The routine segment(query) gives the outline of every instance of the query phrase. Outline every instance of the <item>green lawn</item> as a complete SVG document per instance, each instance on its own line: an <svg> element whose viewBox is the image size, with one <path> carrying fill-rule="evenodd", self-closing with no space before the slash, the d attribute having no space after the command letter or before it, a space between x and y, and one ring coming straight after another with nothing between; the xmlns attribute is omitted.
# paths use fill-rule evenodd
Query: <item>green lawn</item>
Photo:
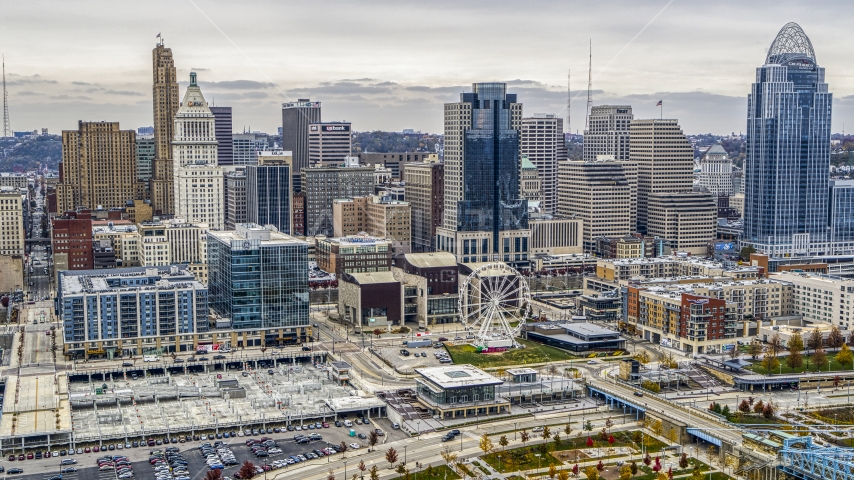
<svg viewBox="0 0 854 480"><path fill-rule="evenodd" d="M517 339L520 344L525 345L525 349L511 349L502 353L484 354L478 354L472 345L444 345L455 364L471 364L477 367L484 368L562 361L576 358L575 356L559 349L523 339Z"/></svg>
<svg viewBox="0 0 854 480"><path fill-rule="evenodd" d="M456 474L453 470L446 465L441 465L431 467L431 474L428 473L426 468L421 469L417 469L417 474L415 469L411 469L409 477L402 476L391 479L394 480L413 480L416 478L426 480L456 480L460 479L460 476Z"/></svg>
<svg viewBox="0 0 854 480"><path fill-rule="evenodd" d="M481 459L500 472L509 472L530 469L535 469L539 466L546 467L552 464L559 466L564 464L552 455L551 452L587 448L587 432L580 437L572 435L570 439L562 439L559 447L550 439L545 446L545 452L542 448L542 438L535 439L534 443L527 446L503 451L499 449L492 453L485 455ZM591 432L590 436L595 442L594 446L603 448L628 446L640 451L640 444L633 440L635 430L626 432L613 432L615 441L612 445L606 441L602 441L598 436L598 432ZM648 451L652 452L662 450L667 445L652 437L643 433L644 437L642 441ZM543 455L538 459L534 454ZM498 455L502 457L499 465ZM563 432L557 431L563 437Z"/></svg>
<svg viewBox="0 0 854 480"><path fill-rule="evenodd" d="M804 355L803 360L803 365L797 369L793 369L786 365L786 357L779 357L780 367L773 369L770 373L773 374L802 373L806 371L814 372L819 370L811 363L811 355ZM851 366L844 367L835 360L835 352L826 354L829 361L829 366L826 366L821 369L822 372L833 371L852 370ZM761 359L757 359L753 365L745 368L759 374L768 374L769 372L762 366Z"/></svg>

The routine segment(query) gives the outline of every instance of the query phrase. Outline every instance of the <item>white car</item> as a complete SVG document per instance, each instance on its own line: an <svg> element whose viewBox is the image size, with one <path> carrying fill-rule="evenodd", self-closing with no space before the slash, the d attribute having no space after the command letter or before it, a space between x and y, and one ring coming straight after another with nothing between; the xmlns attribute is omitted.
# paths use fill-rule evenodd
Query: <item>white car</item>
<svg viewBox="0 0 854 480"><path fill-rule="evenodd" d="M361 448L361 445L356 443L353 443L349 444L349 446L351 449L357 449Z"/></svg>
<svg viewBox="0 0 854 480"><path fill-rule="evenodd" d="M539 426L532 428L532 432L542 432L544 431L544 427L540 426Z"/></svg>

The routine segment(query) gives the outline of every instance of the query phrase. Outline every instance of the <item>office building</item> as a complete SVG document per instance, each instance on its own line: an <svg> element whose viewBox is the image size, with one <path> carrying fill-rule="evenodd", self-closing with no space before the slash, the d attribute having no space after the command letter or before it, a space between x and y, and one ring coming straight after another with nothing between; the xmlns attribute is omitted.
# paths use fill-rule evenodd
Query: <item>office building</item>
<svg viewBox="0 0 854 480"><path fill-rule="evenodd" d="M563 128L563 119L553 114L536 114L530 118L524 118L521 123L520 140L520 149L522 157L526 157L535 168L541 184L541 196L536 199L526 196L526 192L532 191L532 187L528 183L532 180L523 178L521 182L522 197L531 200L540 200L543 213L554 214L557 208L557 186L558 164L566 159L567 154ZM526 174L524 162L522 176Z"/></svg>
<svg viewBox="0 0 854 480"><path fill-rule="evenodd" d="M396 280L390 271L366 273L345 273L340 277L338 303L343 321L369 332L376 328L386 328L403 325L403 289L400 282Z"/></svg>
<svg viewBox="0 0 854 480"><path fill-rule="evenodd" d="M225 230L234 230L237 224L247 223L247 193L245 169L239 169L226 173L224 180L225 190L224 194L225 210Z"/></svg>
<svg viewBox="0 0 854 480"><path fill-rule="evenodd" d="M175 117L175 138L173 142L174 188L175 215L190 223L203 223L215 230L221 230L225 227L223 169L217 165L217 140L215 134L215 120L196 81L196 72L190 72L190 81L181 106Z"/></svg>
<svg viewBox="0 0 854 480"><path fill-rule="evenodd" d="M25 235L23 219L23 206L24 198L19 190L6 187L0 187L0 255L7 256L23 256L25 251Z"/></svg>
<svg viewBox="0 0 854 480"><path fill-rule="evenodd" d="M215 136L217 140L217 164L223 166L234 165L233 144L232 107L218 106L210 106L211 113L214 115L215 123Z"/></svg>
<svg viewBox="0 0 854 480"><path fill-rule="evenodd" d="M144 136L153 136L154 134L154 127L152 126L148 126L146 127L138 127L137 130L137 137Z"/></svg>
<svg viewBox="0 0 854 480"><path fill-rule="evenodd" d="M62 326L64 355L79 359L120 356L130 357L152 351L160 353L194 351L200 337L209 331L208 312L208 289L193 278L192 273L177 266L124 268L112 270L59 271L58 276L58 311Z"/></svg>
<svg viewBox="0 0 854 480"><path fill-rule="evenodd" d="M149 188L147 184L152 179L156 147L156 142L153 135L137 135L136 139L137 157L137 180L146 184L146 190Z"/></svg>
<svg viewBox="0 0 854 480"><path fill-rule="evenodd" d="M292 209L292 232L294 236L305 236L305 201L306 197L304 193L300 192L295 192L292 197L293 208Z"/></svg>
<svg viewBox="0 0 854 480"><path fill-rule="evenodd" d="M588 119L588 129L584 132L583 153L583 160L590 161L596 160L599 155L611 156L618 161L630 160L630 125L633 119L632 106L624 105L615 106L609 105L602 106L592 106Z"/></svg>
<svg viewBox="0 0 854 480"><path fill-rule="evenodd" d="M92 219L91 211L87 209L82 209L78 211L71 210L51 219L51 245L53 253L54 267L55 271L66 270L89 270L94 269L93 236Z"/></svg>
<svg viewBox="0 0 854 480"><path fill-rule="evenodd" d="M656 193L648 196L648 216L646 234L649 236L669 239L674 250L685 252L696 255L705 255L708 251L708 246L716 237L717 214L718 210L715 198L708 193L696 192L685 192L681 193L662 194Z"/></svg>
<svg viewBox="0 0 854 480"><path fill-rule="evenodd" d="M364 152L358 155L360 165L370 166L381 165L389 170L392 178L400 180L404 178L406 168L410 165L418 163L438 161L438 156L434 153L412 152L392 152L386 153Z"/></svg>
<svg viewBox="0 0 854 480"><path fill-rule="evenodd" d="M373 194L374 188L374 168L354 166L352 167L315 167L303 169L301 183L305 197L304 209L305 235L310 236L322 235L333 236L333 225L332 208L333 200L337 198L346 198L361 197Z"/></svg>
<svg viewBox="0 0 854 480"><path fill-rule="evenodd" d="M609 259L621 259L658 257L671 255L672 249L668 240L661 238L636 234L618 237L600 237L596 239L596 248L595 253L597 257Z"/></svg>
<svg viewBox="0 0 854 480"><path fill-rule="evenodd" d="M339 277L345 273L384 272L390 271L392 263L391 241L379 238L372 237L365 234L361 234L338 238L317 238L315 252L318 267L325 272L334 273Z"/></svg>
<svg viewBox="0 0 854 480"><path fill-rule="evenodd" d="M312 102L308 99L300 99L296 102L282 103L282 150L291 151L294 159L293 183L295 192L302 192L301 177L301 171L309 166L309 125L321 122L321 102Z"/></svg>
<svg viewBox="0 0 854 480"><path fill-rule="evenodd" d="M442 226L444 207L444 163L415 163L407 165L403 178L406 190L406 197L411 209L411 220L412 252L431 252L436 250L435 236L437 227Z"/></svg>
<svg viewBox="0 0 854 480"><path fill-rule="evenodd" d="M246 205L248 222L265 226L273 225L281 232L291 236L292 232L291 216L292 212L291 198L292 194L292 158L289 152L275 151L277 152L260 152L258 165L251 165L246 167Z"/></svg>
<svg viewBox="0 0 854 480"><path fill-rule="evenodd" d="M587 251L592 251L597 238L605 236L622 236L631 234L634 227L632 209L632 189L627 172L630 162L619 162L607 156L608 160L590 161L571 161L563 162L559 165L558 182L558 214L564 217L581 219L583 227L583 245Z"/></svg>
<svg viewBox="0 0 854 480"><path fill-rule="evenodd" d="M693 190L693 148L675 119L651 119L649 120L632 120L630 127L630 161L637 164L637 232L646 233L647 229L650 194L672 194L685 192Z"/></svg>
<svg viewBox="0 0 854 480"><path fill-rule="evenodd" d="M838 251L850 251L854 250L854 180L831 180L829 183L829 218L830 236L833 242L834 254Z"/></svg>
<svg viewBox="0 0 854 480"><path fill-rule="evenodd" d="M236 133L232 135L233 161L233 165L256 165L258 162L258 155L262 152L270 149L267 135L259 132L253 132L249 133Z"/></svg>
<svg viewBox="0 0 854 480"><path fill-rule="evenodd" d="M715 196L729 196L733 194L733 188L732 163L726 150L719 144L715 144L708 149L700 160L699 188L703 191L708 192Z"/></svg>
<svg viewBox="0 0 854 480"><path fill-rule="evenodd" d="M498 395L497 390L504 381L470 365L466 364L421 368L416 368L415 372L420 376L415 378L417 399L426 406L431 416L448 420L502 414L510 411L510 401Z"/></svg>
<svg viewBox="0 0 854 480"><path fill-rule="evenodd" d="M516 102L516 94L507 94L505 83L475 83L471 93L461 93L461 102L445 104L444 117L445 208L443 226L437 229L437 249L455 254L459 262L505 261L521 267L528 264L530 231L528 227L528 205L519 193L519 159L522 104Z"/></svg>
<svg viewBox="0 0 854 480"><path fill-rule="evenodd" d="M243 337L235 342L238 346L269 345L280 343L305 342L309 333L308 243L254 224L241 224L233 231L210 232L208 236L209 260L209 285L212 310Z"/></svg>
<svg viewBox="0 0 854 480"><path fill-rule="evenodd" d="M99 206L106 208L123 207L128 200L144 198L144 187L137 179L137 170L136 133L131 130L120 130L119 122L87 122L79 121L77 130L63 130L62 135L62 161L60 165L60 182L57 186L57 197L58 207L61 211L72 210L78 207L95 208Z"/></svg>
<svg viewBox="0 0 854 480"><path fill-rule="evenodd" d="M531 255L549 255L578 254L584 252L583 238L584 222L581 218L565 218L553 216L529 220L529 227L531 231L530 250Z"/></svg>
<svg viewBox="0 0 854 480"><path fill-rule="evenodd" d="M153 101L154 121L155 155L153 166L153 176L149 190L153 209L156 214L174 214L174 188L173 184L174 170L172 162L172 142L175 138L174 129L175 116L180 106L179 99L179 90L173 56L171 48L166 48L161 41L152 52L153 60Z"/></svg>
<svg viewBox="0 0 854 480"><path fill-rule="evenodd" d="M326 122L309 124L308 140L309 152L309 166L332 166L339 165L345 162L345 157L351 156L352 147L351 124L346 122Z"/></svg>
<svg viewBox="0 0 854 480"><path fill-rule="evenodd" d="M744 167L745 199L743 245L752 245L758 252L779 256L827 253L828 188L830 159L830 139L832 94L828 92L824 68L818 66L811 41L797 24L789 23L782 28L768 50L764 65L757 68L756 80L748 97L746 152Z"/></svg>
<svg viewBox="0 0 854 480"><path fill-rule="evenodd" d="M10 173L4 172L0 174L0 187L9 187L17 189L27 189L29 182L29 177L24 174Z"/></svg>
<svg viewBox="0 0 854 480"><path fill-rule="evenodd" d="M345 199L334 199L333 204L333 236L338 237L352 236L364 232L371 236L385 239L391 241L392 258L396 258L411 251L411 209L408 203L377 196L368 196Z"/></svg>
<svg viewBox="0 0 854 480"><path fill-rule="evenodd" d="M458 308L458 294L459 268L454 255L447 252L433 252L431 253L414 253L404 255L392 270L393 277L403 284L403 318L406 323L416 323L420 327L431 329L438 324L452 323L459 321Z"/></svg>
<svg viewBox="0 0 854 480"><path fill-rule="evenodd" d="M93 240L97 245L101 245L104 241L108 242L114 253L117 268L141 266L140 257L140 250L141 238L137 226L131 223L125 224L114 222L109 222L105 225L100 224L103 222L93 222Z"/></svg>
<svg viewBox="0 0 854 480"><path fill-rule="evenodd" d="M545 198L543 188L543 182L538 173L537 168L524 153L521 157L520 172L520 197L528 202L530 205L534 203L540 204L543 211L547 211L545 204ZM553 175L550 180L553 182L557 179Z"/></svg>
<svg viewBox="0 0 854 480"><path fill-rule="evenodd" d="M138 224L138 229L140 237L139 250L139 260L141 266L161 266L181 264L194 274L197 280L205 284L208 282L208 226L204 224L191 224L179 218L174 219L145 222Z"/></svg>

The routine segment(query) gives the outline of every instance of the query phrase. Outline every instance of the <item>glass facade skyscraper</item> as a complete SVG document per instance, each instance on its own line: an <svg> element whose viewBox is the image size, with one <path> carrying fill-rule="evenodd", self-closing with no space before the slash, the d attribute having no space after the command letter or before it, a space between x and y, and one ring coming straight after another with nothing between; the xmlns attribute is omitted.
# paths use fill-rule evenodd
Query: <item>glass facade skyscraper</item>
<svg viewBox="0 0 854 480"><path fill-rule="evenodd" d="M743 243L754 245L757 251L777 255L802 255L827 253L828 247L828 185L829 179L831 111L832 94L828 93L824 69L818 66L812 44L801 28L796 23L789 23L781 29L770 48L763 66L757 68L756 81L748 98L747 147L744 172L745 200Z"/></svg>
<svg viewBox="0 0 854 480"><path fill-rule="evenodd" d="M246 188L247 216L248 222L263 225L274 225L281 233L291 234L291 186L292 178L290 164L281 164L279 165L251 165L246 167Z"/></svg>
<svg viewBox="0 0 854 480"><path fill-rule="evenodd" d="M308 243L250 223L237 225L235 231L210 232L208 238L210 306L216 313L230 320L233 330L263 330L302 327L309 325L308 260Z"/></svg>

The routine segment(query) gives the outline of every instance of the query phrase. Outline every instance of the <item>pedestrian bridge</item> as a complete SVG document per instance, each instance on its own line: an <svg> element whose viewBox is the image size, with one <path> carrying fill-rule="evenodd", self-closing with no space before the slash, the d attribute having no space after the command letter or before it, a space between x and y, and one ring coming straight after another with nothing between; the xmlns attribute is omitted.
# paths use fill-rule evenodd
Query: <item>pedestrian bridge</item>
<svg viewBox="0 0 854 480"><path fill-rule="evenodd" d="M624 414L634 411L636 419L640 419L646 411L647 407L640 402L626 400L620 396L611 393L605 390L588 384L587 387L590 397L603 399L606 405L613 409L618 409L622 408Z"/></svg>
<svg viewBox="0 0 854 480"><path fill-rule="evenodd" d="M779 452L780 458L780 470L795 477L807 480L854 480L854 449L839 447L824 447L814 444L810 436L784 439L783 449Z"/></svg>

